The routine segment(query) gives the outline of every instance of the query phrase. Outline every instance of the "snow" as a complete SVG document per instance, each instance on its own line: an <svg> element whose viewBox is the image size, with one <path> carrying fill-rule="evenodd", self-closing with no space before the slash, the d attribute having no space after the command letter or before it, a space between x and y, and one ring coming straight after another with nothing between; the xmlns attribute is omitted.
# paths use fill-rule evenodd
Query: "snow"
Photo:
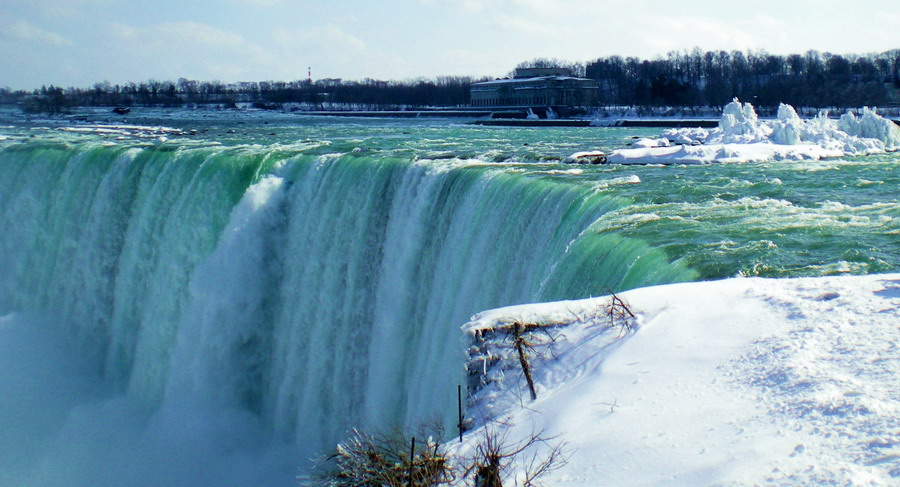
<svg viewBox="0 0 900 487"><path fill-rule="evenodd" d="M540 77L520 78L505 78L473 83L473 86L492 85L498 84L519 83L537 82L547 80L567 81L570 80L580 80L584 78L579 78L567 76L538 76Z"/></svg>
<svg viewBox="0 0 900 487"><path fill-rule="evenodd" d="M594 164L599 163L601 164L606 162L606 156L604 152L600 151L580 151L572 154L564 159L564 163L589 163Z"/></svg>
<svg viewBox="0 0 900 487"><path fill-rule="evenodd" d="M745 144L730 143L728 144L696 145L684 145L669 147L658 147L623 149L614 151L607 158L608 163L621 164L701 164L716 163L761 162L775 160L791 160L795 161L842 157L846 154L839 150L808 144L790 146L764 143Z"/></svg>
<svg viewBox="0 0 900 487"><path fill-rule="evenodd" d="M672 145L667 138L658 138L654 139L646 138L641 138L632 143L632 148L655 148L668 147Z"/></svg>
<svg viewBox="0 0 900 487"><path fill-rule="evenodd" d="M874 154L900 150L900 128L893 122L878 115L875 109L863 108L860 117L848 112L838 120L830 119L826 111L809 120L802 120L792 106L781 104L775 120L760 120L751 104L735 100L724 108L718 127L711 130L696 128L665 130L663 139L640 139L632 144L632 148L613 151L608 158L609 163L625 164L632 163L653 163L670 164L679 163L748 162L775 160L805 160ZM676 149L667 148L669 140L679 145Z"/></svg>
<svg viewBox="0 0 900 487"><path fill-rule="evenodd" d="M609 327L602 312L610 298L517 306L484 312L463 327L471 338L469 366L473 384L479 384L466 414L475 421L476 430L468 432L464 443L450 446L462 454L473 449L483 423L495 417L508 424L511 442L539 431L566 443L568 465L550 474L543 485L898 485L900 472L900 274L787 279L735 278L721 281L677 284L632 290L619 294L637 315L634 332ZM532 335L530 353L538 399L531 402L518 363L502 333L491 330L515 322L541 324L546 333Z"/></svg>

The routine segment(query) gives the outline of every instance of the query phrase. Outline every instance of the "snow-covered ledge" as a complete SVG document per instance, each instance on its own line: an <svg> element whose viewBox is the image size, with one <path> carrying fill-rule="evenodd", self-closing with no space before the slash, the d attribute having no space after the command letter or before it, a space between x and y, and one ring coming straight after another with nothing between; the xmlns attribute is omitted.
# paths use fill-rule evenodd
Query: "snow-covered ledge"
<svg viewBox="0 0 900 487"><path fill-rule="evenodd" d="M542 430L567 442L571 452L568 465L552 474L545 485L851 485L897 485L900 468L900 274L788 279L740 278L635 289L620 295L639 316L633 333L607 327L602 309L608 298L509 307L481 313L463 327L470 338L471 403L467 414L477 428L486 419L499 417L513 425L508 433L513 440ZM498 328L517 322L548 325L546 339L534 339L533 368L538 398L531 401L513 350ZM466 437L476 441L477 431Z"/></svg>

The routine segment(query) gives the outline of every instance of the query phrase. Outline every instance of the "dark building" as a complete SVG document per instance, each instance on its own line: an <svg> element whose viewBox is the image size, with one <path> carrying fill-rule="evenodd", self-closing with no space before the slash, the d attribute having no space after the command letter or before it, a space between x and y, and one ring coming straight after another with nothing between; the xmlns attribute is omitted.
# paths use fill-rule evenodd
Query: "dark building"
<svg viewBox="0 0 900 487"><path fill-rule="evenodd" d="M573 77L570 70L563 68L517 68L513 78L481 82L472 84L470 90L471 106L476 107L571 107L593 106L597 104L599 88L595 80Z"/></svg>

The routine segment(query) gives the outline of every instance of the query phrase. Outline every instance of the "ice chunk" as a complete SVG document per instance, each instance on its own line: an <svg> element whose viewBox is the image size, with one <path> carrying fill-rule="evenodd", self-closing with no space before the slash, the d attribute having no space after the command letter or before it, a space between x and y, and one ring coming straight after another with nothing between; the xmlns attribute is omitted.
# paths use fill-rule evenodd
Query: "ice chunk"
<svg viewBox="0 0 900 487"><path fill-rule="evenodd" d="M567 163L588 164L604 164L608 161L605 153L601 151L581 151L573 154L565 158L563 162Z"/></svg>
<svg viewBox="0 0 900 487"><path fill-rule="evenodd" d="M880 140L884 143L887 150L896 150L900 149L900 127L892 121L877 115L876 110L865 106L861 117L856 117L852 112L848 112L841 117L838 123L838 127L843 131L850 135L863 138L868 138Z"/></svg>
<svg viewBox="0 0 900 487"><path fill-rule="evenodd" d="M658 138L654 139L648 138L640 138L633 142L632 145L633 148L650 148L665 147L669 147L671 144L667 138Z"/></svg>
<svg viewBox="0 0 900 487"><path fill-rule="evenodd" d="M766 160L806 160L853 155L877 154L900 149L900 128L892 121L879 116L874 109L864 108L860 117L848 112L838 120L830 118L825 110L810 120L801 119L794 108L783 103L779 107L776 120L760 121L752 105L735 99L725 107L718 127L708 131L704 129L669 129L664 132L665 137L683 146L703 144L702 148L680 151L666 150L667 144L658 143L658 139L640 139L632 144L632 148L613 151L608 158L611 163L677 163L744 162Z"/></svg>
<svg viewBox="0 0 900 487"><path fill-rule="evenodd" d="M683 145L697 145L702 144L710 137L710 131L703 128L682 128L680 129L668 129L663 132L664 136L676 144Z"/></svg>
<svg viewBox="0 0 900 487"><path fill-rule="evenodd" d="M793 145L797 145L801 144L801 135L803 128L803 122L792 106L782 103L779 107L777 115L777 119L773 124L773 129L770 138L774 144Z"/></svg>
<svg viewBox="0 0 900 487"><path fill-rule="evenodd" d="M743 104L736 98L725 107L718 126L719 132L710 137L719 136L710 142L719 143L750 143L766 141L771 133L771 128L760 122L753 106L749 103Z"/></svg>

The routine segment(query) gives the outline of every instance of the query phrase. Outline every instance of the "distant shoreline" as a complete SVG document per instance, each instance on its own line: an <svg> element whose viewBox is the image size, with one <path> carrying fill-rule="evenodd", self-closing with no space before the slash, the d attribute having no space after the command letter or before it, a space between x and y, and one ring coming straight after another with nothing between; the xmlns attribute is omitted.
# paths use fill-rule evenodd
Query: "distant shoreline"
<svg viewBox="0 0 900 487"><path fill-rule="evenodd" d="M576 127L665 128L714 128L718 126L718 119L707 116L690 117L681 114L640 116L611 116L595 118L584 116L569 118L528 118L526 110L504 109L497 110L445 109L437 108L401 110L320 110L316 111L296 110L286 111L254 108L192 107L148 107L132 106L136 110L125 115L115 115L110 107L74 107L71 111L54 114L29 114L63 118L78 117L82 111L88 111L95 115L108 112L110 116L132 117L141 115L144 110L170 110L251 111L261 113L269 112L303 116L323 117L364 118L392 118L405 119L428 118L444 118L473 119L465 123L481 126L514 127ZM18 112L18 107L0 104L0 110L5 110ZM900 118L885 117L899 125ZM761 119L772 118L761 116Z"/></svg>

